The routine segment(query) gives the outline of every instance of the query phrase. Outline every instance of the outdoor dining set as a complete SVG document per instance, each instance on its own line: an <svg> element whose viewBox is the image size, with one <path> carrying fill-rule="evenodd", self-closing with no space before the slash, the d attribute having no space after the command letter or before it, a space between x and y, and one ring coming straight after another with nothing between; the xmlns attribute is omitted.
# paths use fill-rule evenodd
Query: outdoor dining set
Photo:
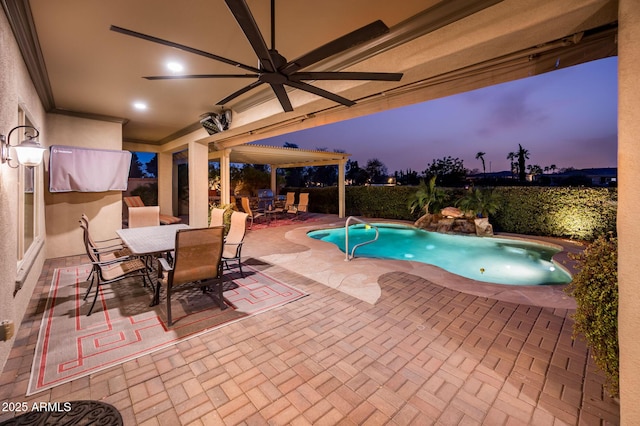
<svg viewBox="0 0 640 426"><path fill-rule="evenodd" d="M245 231L246 213L234 212L232 223L225 241L225 227L221 225L204 228L191 228L186 224L155 225L125 228L117 231L118 238L104 241L95 241L89 232L88 219L84 215L80 222L84 232L84 242L87 254L92 264L92 270L87 278L89 285L84 296L85 301L95 284L93 301L86 316L91 315L99 295L101 286L117 282L130 277L141 277L144 286L149 285L154 293L150 306L159 305L161 287L165 287L167 304L167 325L172 326L171 305L171 295L176 287L191 284L201 287L204 292L212 292L218 303L218 307L222 310L227 308L223 296L223 266L234 260L240 265L240 254Z"/></svg>
<svg viewBox="0 0 640 426"><path fill-rule="evenodd" d="M258 190L257 205L250 198L245 196L241 197L240 201L242 210L247 213L250 221L250 229L252 228L254 221L263 220L269 225L272 221L276 221L281 217L288 217L300 219L304 219L308 213L309 193L300 193L298 203L295 202L295 192L287 192L285 199L276 199L270 189L263 190Z"/></svg>
<svg viewBox="0 0 640 426"><path fill-rule="evenodd" d="M145 206L139 197L124 197L128 208L128 227L116 231L117 237L106 240L95 240L90 232L89 219L84 213L80 219L85 249L93 267L87 279L89 285L84 296L85 301L95 284L94 298L86 316L91 315L98 299L102 285L114 283L130 277L141 277L144 286L149 285L154 293L150 306L159 305L161 287L166 287L167 313L167 325L172 326L171 296L175 288L188 284L200 286L204 292L211 292L216 299L218 307L222 310L227 308L223 296L223 270L235 265L243 278L241 251L248 224L250 229L255 219L263 217L266 221L277 220L278 215L289 214L296 216L306 214L309 194L301 193L299 203L294 204L294 193L288 193L283 207L276 207L273 198L256 210L251 209L248 197L241 197L243 212L233 210L230 215L230 222L225 226L226 209L211 207L210 227L202 228L192 228L180 222L180 218L160 214L158 206Z"/></svg>

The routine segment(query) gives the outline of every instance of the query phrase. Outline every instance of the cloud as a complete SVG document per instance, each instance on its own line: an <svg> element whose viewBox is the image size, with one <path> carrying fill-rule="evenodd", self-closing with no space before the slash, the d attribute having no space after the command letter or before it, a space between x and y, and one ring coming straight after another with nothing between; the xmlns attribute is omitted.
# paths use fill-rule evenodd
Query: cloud
<svg viewBox="0 0 640 426"><path fill-rule="evenodd" d="M496 87L493 95L486 98L484 108L485 124L477 129L477 135L484 137L490 137L496 134L514 129L532 129L546 121L549 117L542 105L537 105L534 101L533 96L536 90L533 85L527 84L528 85L508 86L504 86Z"/></svg>

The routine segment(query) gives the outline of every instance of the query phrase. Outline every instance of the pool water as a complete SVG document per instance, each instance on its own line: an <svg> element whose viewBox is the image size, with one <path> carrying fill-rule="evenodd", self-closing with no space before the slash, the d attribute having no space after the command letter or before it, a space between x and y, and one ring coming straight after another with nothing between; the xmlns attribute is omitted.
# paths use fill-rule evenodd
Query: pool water
<svg viewBox="0 0 640 426"><path fill-rule="evenodd" d="M355 257L365 257L416 261L437 266L457 275L484 282L514 285L531 285L564 284L569 283L572 278L564 269L553 262L552 258L559 250L549 246L512 239L445 234L426 231L414 227L394 224L374 223L380 234L376 242L358 247ZM312 231L308 233L309 237L336 244L344 253L345 237L345 227ZM370 240L375 237L375 228L358 224L349 227L349 252L357 244Z"/></svg>

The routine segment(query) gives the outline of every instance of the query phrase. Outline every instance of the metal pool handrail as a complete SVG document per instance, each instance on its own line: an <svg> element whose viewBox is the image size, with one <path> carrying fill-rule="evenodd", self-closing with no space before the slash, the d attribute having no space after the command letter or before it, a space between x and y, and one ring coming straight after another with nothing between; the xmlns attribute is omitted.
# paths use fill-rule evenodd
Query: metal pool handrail
<svg viewBox="0 0 640 426"><path fill-rule="evenodd" d="M377 226L373 225L368 222L353 216L349 216L345 222L345 261L349 261L355 257L354 254L356 249L361 246L372 243L378 240L379 235L379 231ZM375 229L375 237L374 239L357 244L353 247L350 255L348 251L349 243L348 245L349 237L349 226L351 221L355 221L369 226Z"/></svg>

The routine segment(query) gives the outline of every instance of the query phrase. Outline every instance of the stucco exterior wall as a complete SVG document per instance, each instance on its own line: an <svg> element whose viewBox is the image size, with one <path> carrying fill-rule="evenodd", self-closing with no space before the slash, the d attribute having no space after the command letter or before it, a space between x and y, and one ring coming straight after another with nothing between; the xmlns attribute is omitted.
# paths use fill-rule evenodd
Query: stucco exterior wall
<svg viewBox="0 0 640 426"><path fill-rule="evenodd" d="M18 272L18 203L18 178L20 169L11 168L6 164L0 164L0 228L3 232L0 241L0 320L12 320L16 328L16 335L8 341L0 342L0 369L4 367L14 340L19 334L18 329L40 274L45 257L45 250L38 251L20 266L29 271L22 282L20 290L14 294ZM44 111L28 73L4 13L0 13L0 133L8 136L9 131L19 124L18 107L26 111L31 121L41 132L40 141L46 145L47 132ZM43 239L45 230L43 209L44 204L41 190L40 195L35 201L38 207L39 215L35 217ZM43 165L35 175L41 177L35 184L42 188ZM16 144L22 133L17 130L12 136L11 144Z"/></svg>
<svg viewBox="0 0 640 426"><path fill-rule="evenodd" d="M638 166L640 162L640 146L637 141L640 134L640 25L640 3L636 0L621 0L619 4L619 76L618 158L619 200L617 217L619 240L619 310L620 378L621 404L621 424L626 425L638 424L640 420L640 334L640 268L639 262L640 244L640 223L637 218L640 207L640 192L638 188Z"/></svg>
<svg viewBox="0 0 640 426"><path fill-rule="evenodd" d="M18 263L18 174L20 169L11 168L6 164L0 164L0 227L3 231L0 242L0 320L11 320L15 323L16 335L8 341L0 343L0 371L6 363L14 340L20 333L19 327L41 272L45 259L83 253L82 238L77 221L83 212L101 225L94 227L97 239L111 237L121 226L121 192L49 194L47 184L47 154L44 163L38 168L36 185L41 190L36 200L37 212L36 221L42 247L28 262ZM4 13L0 14L0 133L7 135L12 128L19 124L18 108L24 109L33 123L40 131L40 142L46 147L56 144L105 149L122 149L122 123L99 121L46 113L38 96ZM19 266L28 270L19 290L14 294ZM21 133L17 131L11 136L14 145Z"/></svg>
<svg viewBox="0 0 640 426"><path fill-rule="evenodd" d="M91 227L92 233L97 240L115 237L115 230L122 228L122 191L110 191L99 193L80 193L76 192L60 193L50 193L45 190L45 211L47 230L47 258L60 257L85 253L79 221L83 212L89 216L90 222L97 224ZM121 150L122 146L122 127L120 123L99 121L54 114L49 114L47 118L49 145L77 146L87 148Z"/></svg>

